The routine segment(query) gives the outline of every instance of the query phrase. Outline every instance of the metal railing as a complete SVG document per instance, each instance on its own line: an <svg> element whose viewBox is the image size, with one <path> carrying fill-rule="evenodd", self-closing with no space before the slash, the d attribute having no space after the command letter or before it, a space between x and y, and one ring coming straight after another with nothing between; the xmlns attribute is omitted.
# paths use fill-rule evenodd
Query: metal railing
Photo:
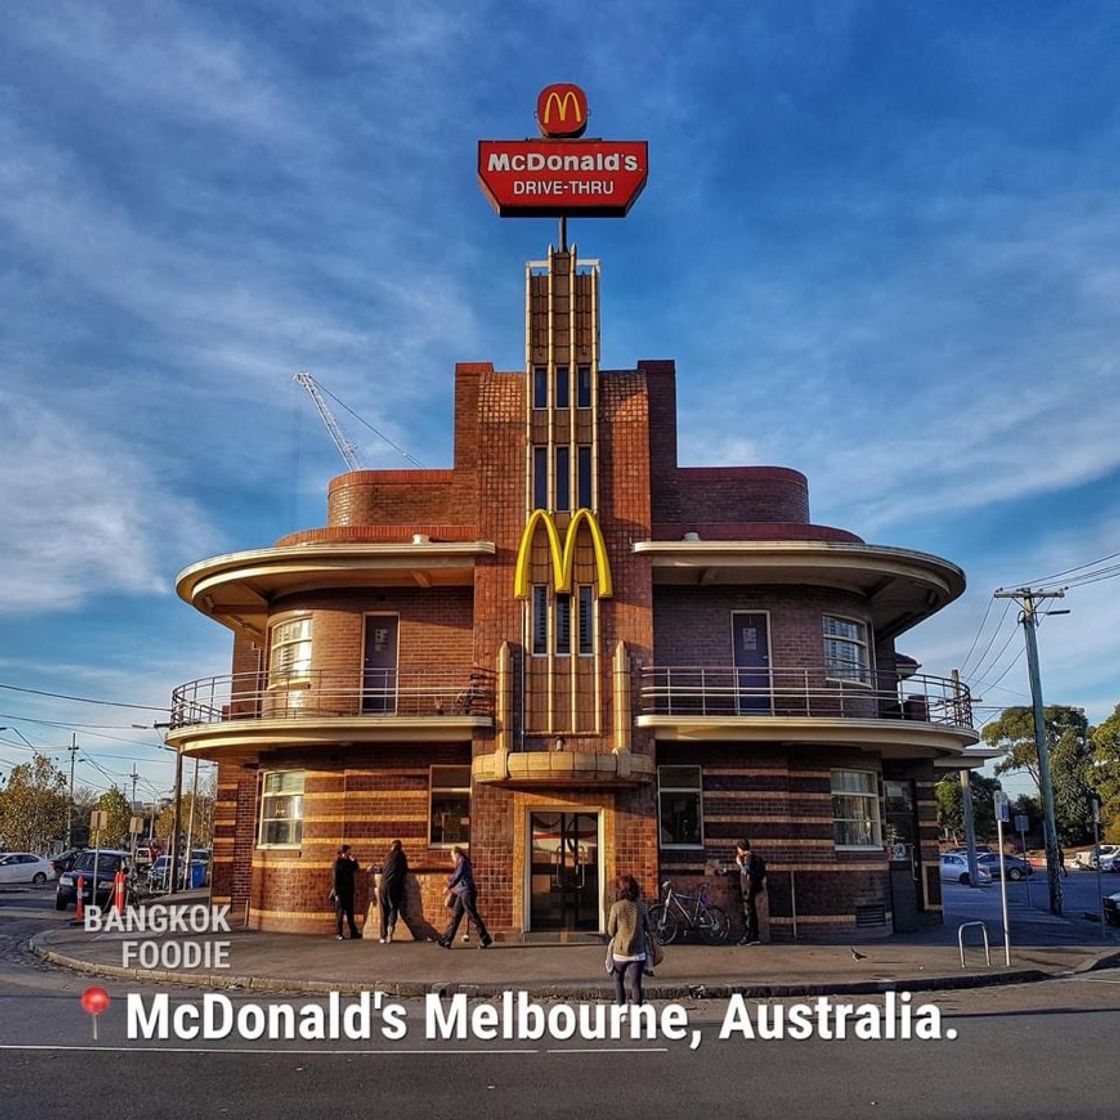
<svg viewBox="0 0 1120 1120"><path fill-rule="evenodd" d="M281 675L246 673L203 678L181 685L172 692L171 728L238 720L341 717L379 717L396 716L440 718L466 715L491 716L494 710L494 674L481 669L424 668L420 669L335 670L326 669Z"/></svg>
<svg viewBox="0 0 1120 1120"><path fill-rule="evenodd" d="M959 727L973 727L969 687L954 680L921 674L900 680L896 674L845 669L841 675L823 665L812 667L776 667L756 669L729 667L680 667L648 666L641 669L641 705L643 715L798 717L906 720Z"/></svg>

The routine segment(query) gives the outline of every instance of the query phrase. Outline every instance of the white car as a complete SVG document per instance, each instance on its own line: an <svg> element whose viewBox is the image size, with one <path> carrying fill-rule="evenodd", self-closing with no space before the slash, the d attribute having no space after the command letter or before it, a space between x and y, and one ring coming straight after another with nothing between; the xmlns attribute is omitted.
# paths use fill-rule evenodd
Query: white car
<svg viewBox="0 0 1120 1120"><path fill-rule="evenodd" d="M0 857L0 884L30 883L40 885L55 877L55 870L50 861L30 853L6 853Z"/></svg>
<svg viewBox="0 0 1120 1120"><path fill-rule="evenodd" d="M1120 845L1110 844L1101 844L1099 850L1101 871L1112 871L1115 858L1120 852ZM1094 870L1096 866L1096 849L1090 848L1077 854L1075 858L1075 864L1084 869Z"/></svg>
<svg viewBox="0 0 1120 1120"><path fill-rule="evenodd" d="M967 858L962 855L949 853L941 856L941 880L946 881L952 881L967 885L969 881L969 871ZM977 883L983 885L989 884L993 881L991 874L979 865L977 871Z"/></svg>

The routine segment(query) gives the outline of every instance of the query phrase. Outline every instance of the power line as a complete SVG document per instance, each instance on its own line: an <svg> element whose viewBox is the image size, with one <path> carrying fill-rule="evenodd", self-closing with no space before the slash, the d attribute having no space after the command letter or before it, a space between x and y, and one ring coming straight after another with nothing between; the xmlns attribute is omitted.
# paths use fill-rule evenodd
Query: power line
<svg viewBox="0 0 1120 1120"><path fill-rule="evenodd" d="M1070 573L1077 572L1120 557L1120 552L1115 552L1101 558L1063 570L1040 579L1028 581L1024 586L1031 586L1045 584L1050 582Z"/></svg>
<svg viewBox="0 0 1120 1120"><path fill-rule="evenodd" d="M983 664L997 637L1000 633L1010 610L1010 603L1008 603L1001 614L983 651L979 656L973 668L972 672L974 676L978 676L980 671L980 665Z"/></svg>
<svg viewBox="0 0 1120 1120"><path fill-rule="evenodd" d="M318 383L318 388L354 417L360 423L366 427L415 466L423 468L422 463L369 422L357 413L323 386Z"/></svg>
<svg viewBox="0 0 1120 1120"><path fill-rule="evenodd" d="M98 705L166 713L171 710L167 707L162 707L122 702L117 702L100 699L69 695L0 683L0 689L64 700Z"/></svg>
<svg viewBox="0 0 1120 1120"><path fill-rule="evenodd" d="M961 674L963 675L983 630L995 601L994 597L990 597L988 601L983 617L978 628L967 653L961 664Z"/></svg>
<svg viewBox="0 0 1120 1120"><path fill-rule="evenodd" d="M975 671L976 675L975 679L976 683L976 687L982 687L986 676L991 673L1016 635L1016 629L1013 627L1004 643L982 671L978 666Z"/></svg>

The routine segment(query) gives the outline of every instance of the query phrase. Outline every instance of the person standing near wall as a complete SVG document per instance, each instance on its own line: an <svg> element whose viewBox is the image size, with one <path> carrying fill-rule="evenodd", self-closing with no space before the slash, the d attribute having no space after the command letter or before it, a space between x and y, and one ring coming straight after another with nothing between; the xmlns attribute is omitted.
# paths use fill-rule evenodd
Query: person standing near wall
<svg viewBox="0 0 1120 1120"><path fill-rule="evenodd" d="M616 883L617 899L608 915L607 932L611 939L608 951L617 1004L621 1006L628 1002L639 1007L643 1002L642 977L649 956L652 937L647 910L642 902L639 885L631 874L619 875Z"/></svg>
<svg viewBox="0 0 1120 1120"><path fill-rule="evenodd" d="M381 869L378 896L380 912L381 936L380 941L384 943L392 943L394 932L404 900L408 864L407 857L403 850L402 842L398 839L392 842L388 857Z"/></svg>
<svg viewBox="0 0 1120 1120"><path fill-rule="evenodd" d="M348 920L350 939L358 939L360 934L355 922L354 910L355 900L355 884L358 862L351 852L351 845L345 844L340 847L332 868L332 897L335 903L336 917L336 938L343 941L343 919Z"/></svg>
<svg viewBox="0 0 1120 1120"><path fill-rule="evenodd" d="M745 929L744 935L737 944L741 946L760 944L757 897L765 888L766 866L765 860L751 849L751 840L744 838L736 846L736 863L738 867Z"/></svg>

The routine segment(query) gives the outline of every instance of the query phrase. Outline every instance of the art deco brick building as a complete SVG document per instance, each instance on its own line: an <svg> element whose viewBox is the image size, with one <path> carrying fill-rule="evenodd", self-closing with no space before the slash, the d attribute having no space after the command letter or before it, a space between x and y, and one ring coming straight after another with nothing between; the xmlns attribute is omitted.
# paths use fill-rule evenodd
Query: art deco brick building
<svg viewBox="0 0 1120 1120"><path fill-rule="evenodd" d="M941 919L934 789L938 766L959 767L975 738L965 686L918 674L917 662L896 652L896 639L963 592L963 572L936 556L865 543L852 533L811 523L804 475L778 467L689 468L677 465L674 364L641 360L633 370L600 369L599 268L572 248L526 268L525 369L503 373L481 363L456 366L452 469L351 471L329 484L327 526L293 533L267 548L203 560L179 576L180 597L234 631L232 675L186 684L174 692L171 741L179 750L219 762L213 893L264 929L322 933L330 928L329 867L340 842L372 863L399 837L411 857L410 926L419 937L444 924L441 901L450 845L469 844L487 922L498 935L560 937L602 929L616 872L632 871L651 895L665 878L693 887L702 879L735 918L737 886L712 872L731 861L735 839L748 834L770 863L768 936L776 940L883 934Z"/></svg>

